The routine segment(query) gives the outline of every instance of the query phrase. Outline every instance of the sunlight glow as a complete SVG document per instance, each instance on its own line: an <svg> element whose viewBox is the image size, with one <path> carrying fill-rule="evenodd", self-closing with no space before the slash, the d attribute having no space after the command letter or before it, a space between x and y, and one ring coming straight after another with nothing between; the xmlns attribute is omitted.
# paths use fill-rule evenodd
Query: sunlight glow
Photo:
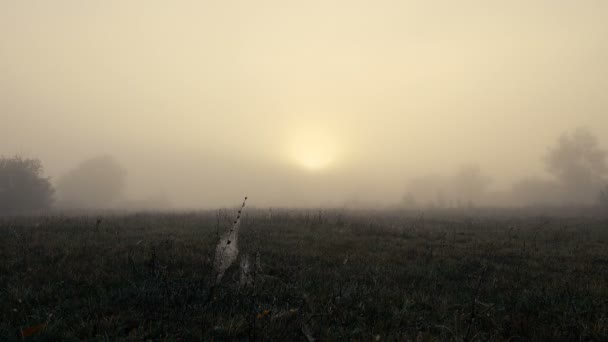
<svg viewBox="0 0 608 342"><path fill-rule="evenodd" d="M305 169L311 171L320 171L329 168L336 159L337 152L335 138L332 134L325 129L316 127L300 127L291 137L291 142L289 152L289 158L296 164Z"/></svg>

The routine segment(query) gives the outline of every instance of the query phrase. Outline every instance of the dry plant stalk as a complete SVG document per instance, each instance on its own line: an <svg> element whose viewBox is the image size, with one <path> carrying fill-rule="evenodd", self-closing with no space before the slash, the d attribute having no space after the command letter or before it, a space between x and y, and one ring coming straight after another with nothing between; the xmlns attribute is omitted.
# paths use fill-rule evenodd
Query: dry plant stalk
<svg viewBox="0 0 608 342"><path fill-rule="evenodd" d="M241 220L241 215L246 203L247 198L246 196L239 210L236 218L230 230L227 231L221 236L216 249L214 264L214 273L216 274L215 281L216 284L220 282L223 277L225 272L238 257L238 236Z"/></svg>

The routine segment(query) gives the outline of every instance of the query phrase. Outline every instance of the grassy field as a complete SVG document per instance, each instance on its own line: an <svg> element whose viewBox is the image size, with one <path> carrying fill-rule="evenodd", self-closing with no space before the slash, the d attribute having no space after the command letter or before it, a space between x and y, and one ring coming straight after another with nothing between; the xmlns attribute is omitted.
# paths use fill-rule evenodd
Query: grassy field
<svg viewBox="0 0 608 342"><path fill-rule="evenodd" d="M411 212L367 211L245 210L238 241L239 257L218 285L213 286L213 262L219 236L230 227L235 215L234 210L189 213L86 216L10 217L0 218L0 340L104 340L251 340L302 341L311 340L412 341L446 340L481 341L551 340L564 341L608 340L608 218L584 214L539 215L534 213L475 211ZM239 265L247 257L253 272L244 284Z"/></svg>

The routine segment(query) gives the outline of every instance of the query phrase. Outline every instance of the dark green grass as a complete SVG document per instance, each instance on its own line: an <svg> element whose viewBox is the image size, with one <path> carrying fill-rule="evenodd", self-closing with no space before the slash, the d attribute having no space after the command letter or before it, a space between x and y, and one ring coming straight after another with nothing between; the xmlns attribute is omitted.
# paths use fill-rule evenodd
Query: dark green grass
<svg viewBox="0 0 608 342"><path fill-rule="evenodd" d="M219 231L216 212L105 216L98 226L96 217L29 217L0 219L0 341L20 340L21 329L45 323L45 329L26 340L306 340L306 334L321 340L401 341L410 340L559 340L608 340L608 220L597 217L560 218L481 213L468 217L461 213L421 214L402 214L391 212L275 211L271 220L265 211L249 211L244 219L239 242L240 252L253 258L259 250L262 272L256 275L254 287L238 288L238 262L230 269L220 284L211 290L212 264ZM220 219L219 232L229 227L229 220Z"/></svg>

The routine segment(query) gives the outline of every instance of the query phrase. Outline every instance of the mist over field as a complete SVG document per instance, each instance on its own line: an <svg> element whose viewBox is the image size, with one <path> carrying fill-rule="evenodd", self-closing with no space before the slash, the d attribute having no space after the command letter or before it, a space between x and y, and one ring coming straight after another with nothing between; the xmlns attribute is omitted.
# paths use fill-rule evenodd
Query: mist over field
<svg viewBox="0 0 608 342"><path fill-rule="evenodd" d="M169 4L161 1L1 1L0 8L0 155L40 159L55 189L55 208L206 208L236 205L242 196L251 196L253 206L310 207L384 207L388 206L437 207L555 205L595 205L606 180L605 150L608 146L608 3L601 1L328 1L182 1Z"/></svg>
<svg viewBox="0 0 608 342"><path fill-rule="evenodd" d="M0 0L0 341L491 341L608 341L608 59L608 0Z"/></svg>

